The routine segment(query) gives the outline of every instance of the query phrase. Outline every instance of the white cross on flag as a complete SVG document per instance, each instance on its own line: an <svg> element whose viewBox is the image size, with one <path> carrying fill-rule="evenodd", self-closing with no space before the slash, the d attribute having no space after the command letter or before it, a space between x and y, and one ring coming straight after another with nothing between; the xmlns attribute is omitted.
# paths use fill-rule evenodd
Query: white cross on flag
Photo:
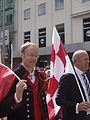
<svg viewBox="0 0 90 120"><path fill-rule="evenodd" d="M72 65L71 64L70 60L67 54L63 44L59 35L54 25L52 39L52 44L51 59L50 74L50 78L48 87L47 96L47 103L49 116L49 120L53 120L53 119L60 109L60 106L57 106L55 101L57 89L59 84L60 77L65 73L70 72L68 73L72 73L73 69Z"/></svg>

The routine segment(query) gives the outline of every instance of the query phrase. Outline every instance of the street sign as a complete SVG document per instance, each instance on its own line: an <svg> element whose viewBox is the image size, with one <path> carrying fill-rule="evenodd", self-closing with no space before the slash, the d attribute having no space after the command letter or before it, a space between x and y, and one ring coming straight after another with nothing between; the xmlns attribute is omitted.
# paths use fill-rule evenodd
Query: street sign
<svg viewBox="0 0 90 120"><path fill-rule="evenodd" d="M9 30L5 30L5 34L4 38L5 42L5 45L9 45ZM3 41L3 32L2 30L0 34L1 42Z"/></svg>

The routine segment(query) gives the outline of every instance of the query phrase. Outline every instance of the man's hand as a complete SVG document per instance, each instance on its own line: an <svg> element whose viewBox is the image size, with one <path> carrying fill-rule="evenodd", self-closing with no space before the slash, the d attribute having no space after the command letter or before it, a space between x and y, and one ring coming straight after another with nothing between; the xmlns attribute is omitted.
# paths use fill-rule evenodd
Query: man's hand
<svg viewBox="0 0 90 120"><path fill-rule="evenodd" d="M81 102L80 104L79 102L78 111L86 111L87 112L90 107L90 103L86 102Z"/></svg>
<svg viewBox="0 0 90 120"><path fill-rule="evenodd" d="M17 83L16 88L16 96L18 100L22 99L22 97L24 89L27 89L27 86L25 82L27 81L25 80L21 80Z"/></svg>

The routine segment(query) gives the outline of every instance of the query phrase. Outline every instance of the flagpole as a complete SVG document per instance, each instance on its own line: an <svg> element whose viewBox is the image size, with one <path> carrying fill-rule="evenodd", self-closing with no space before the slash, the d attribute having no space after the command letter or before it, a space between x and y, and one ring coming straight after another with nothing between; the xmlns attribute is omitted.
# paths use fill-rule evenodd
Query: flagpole
<svg viewBox="0 0 90 120"><path fill-rule="evenodd" d="M13 44L10 45L11 49L11 69L13 69Z"/></svg>
<svg viewBox="0 0 90 120"><path fill-rule="evenodd" d="M3 45L2 44L3 54L3 64L5 64L5 0L3 0L3 39L2 43Z"/></svg>
<svg viewBox="0 0 90 120"><path fill-rule="evenodd" d="M73 69L75 74L74 73L76 81L80 92L81 96L83 100L84 103L85 101L85 99L80 86L77 76L73 63L72 65Z"/></svg>
<svg viewBox="0 0 90 120"><path fill-rule="evenodd" d="M81 89L80 85L77 78L76 73L75 75L76 81L80 92L83 100L84 103L85 101L84 96Z"/></svg>

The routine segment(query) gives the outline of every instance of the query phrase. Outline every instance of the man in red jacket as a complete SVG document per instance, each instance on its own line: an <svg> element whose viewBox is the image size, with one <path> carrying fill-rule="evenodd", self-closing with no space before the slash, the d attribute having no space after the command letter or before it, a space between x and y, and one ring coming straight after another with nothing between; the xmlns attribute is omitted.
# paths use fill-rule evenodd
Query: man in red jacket
<svg viewBox="0 0 90 120"><path fill-rule="evenodd" d="M9 120L49 120L48 115L48 113L46 101L46 94L48 82L47 83L46 77L43 71L39 68L36 65L38 57L39 48L33 43L31 43L27 42L21 46L21 56L22 62L20 66L15 71L16 75L21 79L27 80L26 81L27 89L25 89L26 87L25 85L24 92L22 88L23 88L22 83L17 80L18 79L14 80L14 81L10 90L9 91L8 96L7 96L2 104L3 105L5 105L7 101L7 97L11 98L11 102L7 107L6 105L6 110L8 107L8 111L7 118ZM15 91L19 91L20 90L16 96L18 104L21 104L17 107L15 107L9 106L9 105L14 104L14 100L13 100L11 95L15 93ZM14 109L9 109L12 107ZM21 85L22 87L20 87ZM23 96L22 94L23 93Z"/></svg>

